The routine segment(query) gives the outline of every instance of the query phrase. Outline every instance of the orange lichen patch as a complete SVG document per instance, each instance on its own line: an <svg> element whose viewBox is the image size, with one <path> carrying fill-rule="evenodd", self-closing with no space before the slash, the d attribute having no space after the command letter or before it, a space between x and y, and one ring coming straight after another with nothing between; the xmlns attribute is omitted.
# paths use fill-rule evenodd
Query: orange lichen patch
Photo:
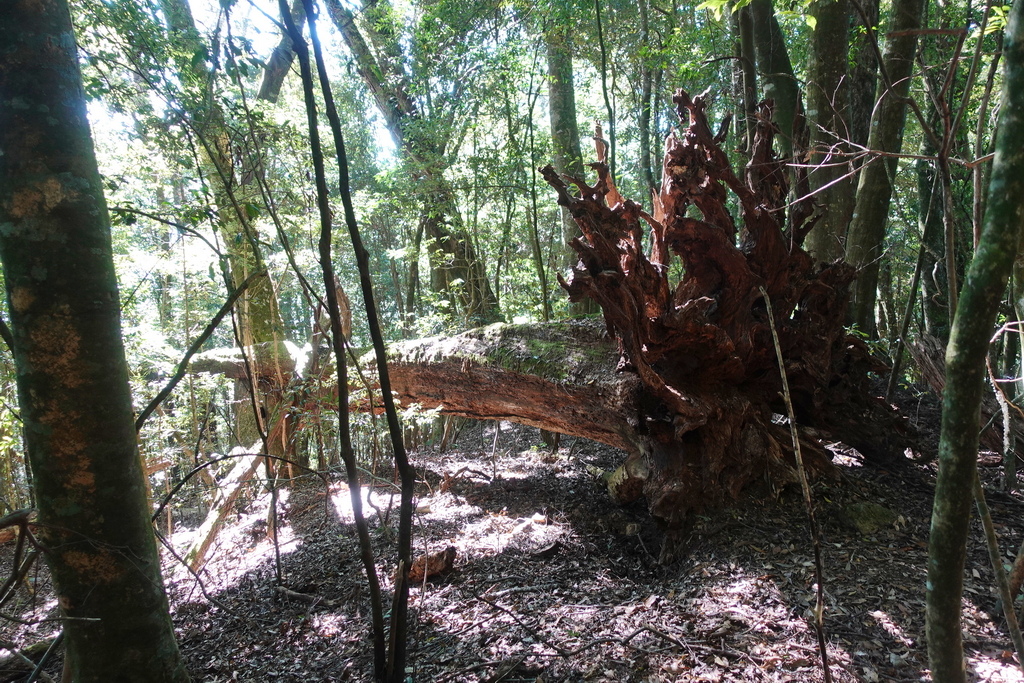
<svg viewBox="0 0 1024 683"><path fill-rule="evenodd" d="M123 573L121 565L113 554L104 550L97 550L93 552L86 552L74 550L63 553L63 558L68 567L81 576L86 577L97 583L111 583L120 579Z"/></svg>
<svg viewBox="0 0 1024 683"><path fill-rule="evenodd" d="M81 466L70 472L68 472L65 478L65 486L76 490L81 494L85 494L91 496L95 491L95 475L86 466Z"/></svg>
<svg viewBox="0 0 1024 683"><path fill-rule="evenodd" d="M54 400L41 407L38 422L50 428L50 445L52 456L63 460L70 461L79 458L88 445L88 440L77 426L82 418L80 412L65 410L65 404L60 401Z"/></svg>
<svg viewBox="0 0 1024 683"><path fill-rule="evenodd" d="M34 303L36 298L34 293L31 288L23 287L15 287L11 292L11 304L13 310L20 313L26 311Z"/></svg>
<svg viewBox="0 0 1024 683"><path fill-rule="evenodd" d="M35 367L48 368L49 375L57 377L63 386L70 389L80 386L85 381L81 374L80 351L81 338L73 325L71 316L57 315L41 321L32 332L29 352L31 361Z"/></svg>
<svg viewBox="0 0 1024 683"><path fill-rule="evenodd" d="M27 185L14 193L8 205L9 213L15 218L21 218L48 213L66 199L72 199L79 193L67 187L56 176L50 176L33 185Z"/></svg>

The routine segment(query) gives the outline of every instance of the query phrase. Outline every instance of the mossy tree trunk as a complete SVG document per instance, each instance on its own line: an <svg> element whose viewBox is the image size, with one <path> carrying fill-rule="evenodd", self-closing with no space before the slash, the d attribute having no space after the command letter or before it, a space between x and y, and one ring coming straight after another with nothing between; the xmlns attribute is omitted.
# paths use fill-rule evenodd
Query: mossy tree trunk
<svg viewBox="0 0 1024 683"><path fill-rule="evenodd" d="M565 28L552 26L544 33L548 74L547 84L550 128L552 143L553 165L558 173L579 176L584 170L575 96L574 71L570 39ZM580 236L580 231L566 209L561 208L561 215L563 243L567 244L574 238ZM590 300L570 304L572 314L581 315L597 313L596 307ZM558 264L565 270L571 269L577 262L577 257L571 249L565 248Z"/></svg>
<svg viewBox="0 0 1024 683"><path fill-rule="evenodd" d="M824 208L824 215L809 234L807 241L808 250L817 260L831 262L843 256L843 245L853 207L853 180L847 176L851 167L845 154L850 150L845 138L849 135L849 85L848 68L850 9L849 0L818 0L809 5L817 24L812 32L805 89L806 109L809 131L809 149L811 162L819 165L809 173L809 187L815 194L816 202Z"/></svg>
<svg viewBox="0 0 1024 683"><path fill-rule="evenodd" d="M779 130L778 141L780 154L787 158L793 155L797 135L796 124L797 113L800 105L800 93L782 31L776 18L772 0L753 0L750 4L753 29L753 37L758 71L761 77L765 97L774 102L774 121Z"/></svg>
<svg viewBox="0 0 1024 683"><path fill-rule="evenodd" d="M143 471L137 449L128 374L121 337L118 295L107 212L89 129L69 10L64 0L16 0L4 3L0 18L0 203L0 252L10 308L21 410L39 510L38 527L64 618L70 680L77 682L182 682L188 680L174 637L149 510Z"/></svg>
<svg viewBox="0 0 1024 683"><path fill-rule="evenodd" d="M1012 9L1004 40L1005 78L996 149L981 240L967 274L955 317L946 354L946 386L943 395L942 423L939 448L939 463L930 534L927 591L927 621L928 650L933 680L939 683L958 683L966 680L961 629L961 603L969 517L977 460L980 405L984 386L989 341L1024 228L1024 114L1024 4L1017 2Z"/></svg>
<svg viewBox="0 0 1024 683"><path fill-rule="evenodd" d="M889 207L893 191L892 179L896 172L897 158L893 156L888 158L877 158L866 164L861 172L846 247L846 259L860 270L853 292L850 317L861 330L871 335L875 335L875 308L879 263L884 243ZM920 28L924 0L895 0L892 9L892 18L883 58L887 81L880 81L867 145L870 150L895 154L901 151L906 113L906 99L909 92L917 40L916 29Z"/></svg>

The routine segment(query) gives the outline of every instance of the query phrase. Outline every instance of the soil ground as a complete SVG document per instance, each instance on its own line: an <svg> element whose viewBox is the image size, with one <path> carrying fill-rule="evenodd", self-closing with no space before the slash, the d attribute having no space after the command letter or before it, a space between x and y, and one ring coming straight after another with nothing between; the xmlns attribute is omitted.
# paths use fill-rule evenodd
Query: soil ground
<svg viewBox="0 0 1024 683"><path fill-rule="evenodd" d="M585 440L563 439L559 451L550 453L534 430L503 423L465 423L445 453L428 447L413 454L421 478L415 534L416 554L456 548L455 569L412 588L409 681L651 681L823 681L811 611L814 601L814 563L805 510L799 490L782 490L766 501L742 501L733 509L707 512L673 542L673 562L658 561L665 537L641 506L620 509L610 502L598 473L619 464L623 454ZM313 479L298 482L280 495L280 585L276 577L274 545L267 539L267 495L248 503L224 531L201 574L202 585L168 556L166 573L179 640L195 682L371 681L368 595L352 523L348 489L343 484ZM864 465L860 455L835 443L838 477L813 484L823 536L826 598L825 629L834 681L928 681L923 622L926 544L935 466L908 460L885 469ZM975 518L968 550L964 606L970 677L978 681L1023 681L1001 616L995 614L994 578L979 524ZM982 471L1007 565L1012 562L1024 531L1024 496L998 493L998 457L983 453ZM386 485L374 489L368 511L384 593L391 587L397 503ZM34 597L22 588L19 606L4 610L33 621L55 616L42 569L33 575ZM53 621L6 627L0 645L26 647L54 630ZM873 528L858 529L850 519L851 506L870 501L892 512ZM911 418L935 425L935 402L922 397L910 410ZM46 666L47 675L59 680L59 654ZM188 529L171 538L175 548L185 547Z"/></svg>

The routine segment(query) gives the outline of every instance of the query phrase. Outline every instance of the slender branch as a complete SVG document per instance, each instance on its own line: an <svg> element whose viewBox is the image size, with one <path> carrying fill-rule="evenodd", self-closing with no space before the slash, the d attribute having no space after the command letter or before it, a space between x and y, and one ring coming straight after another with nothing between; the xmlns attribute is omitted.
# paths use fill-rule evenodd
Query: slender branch
<svg viewBox="0 0 1024 683"><path fill-rule="evenodd" d="M327 116L334 141L339 169L339 190L343 205L345 218L357 264L369 331L375 353L381 398L383 402L396 466L401 482L401 494L398 548L399 573L412 564L412 527L413 495L416 477L405 450L403 434L393 396L387 362L387 353L376 306L368 252L363 244L356 219L351 195L348 162L341 122L335 103L317 32L312 0L303 0L308 17L309 30ZM395 582L391 618L391 627L386 674L387 680L396 683L404 681L406 677L408 602L408 581L400 580ZM325 249L325 239L329 253L329 236L321 235L321 255ZM324 265L326 275L329 262Z"/></svg>
<svg viewBox="0 0 1024 683"><path fill-rule="evenodd" d="M317 107L309 49L304 38L292 20L286 0L279 0L279 8L293 43L293 48L299 61L316 189L316 199L321 225L319 244L320 261L326 292L327 308L331 321L331 335L337 370L339 434L339 447L341 456L345 464L362 560L370 594L375 679L383 682L386 671L386 645L381 588L367 522L363 514L358 467L351 439L351 431L347 406L348 398L347 368L344 339L336 289L336 280L331 259L332 213L329 205L324 156L319 133ZM316 15L311 0L303 0L311 37L315 36ZM323 96L328 97L329 89Z"/></svg>
<svg viewBox="0 0 1024 683"><path fill-rule="evenodd" d="M1012 596L1006 572L1003 567L998 540L979 475L976 469L973 484L975 501L982 521L988 549L998 590L1000 594L1004 616L1019 662L1024 658L1024 642L1014 608L1014 597Z"/></svg>

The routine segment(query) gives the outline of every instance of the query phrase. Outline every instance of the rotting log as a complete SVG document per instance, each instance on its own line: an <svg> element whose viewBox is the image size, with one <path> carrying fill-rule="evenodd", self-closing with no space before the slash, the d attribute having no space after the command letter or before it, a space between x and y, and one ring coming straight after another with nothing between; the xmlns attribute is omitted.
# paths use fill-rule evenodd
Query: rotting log
<svg viewBox="0 0 1024 683"><path fill-rule="evenodd" d="M215 498L203 523L197 531L193 541L184 554L185 560L192 571L198 571L203 566L207 554L217 535L224 520L231 511L234 501L237 500L243 488L255 475L261 460L258 454L245 454L237 461L224 481L220 482Z"/></svg>

